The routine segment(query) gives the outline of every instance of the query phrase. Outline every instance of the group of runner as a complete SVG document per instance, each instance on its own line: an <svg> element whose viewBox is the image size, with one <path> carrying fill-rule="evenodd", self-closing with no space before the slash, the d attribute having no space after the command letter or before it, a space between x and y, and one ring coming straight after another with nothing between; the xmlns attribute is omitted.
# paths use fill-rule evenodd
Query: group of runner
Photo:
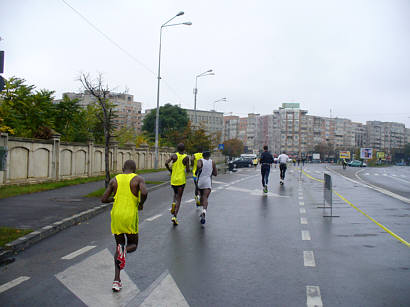
<svg viewBox="0 0 410 307"><path fill-rule="evenodd" d="M272 155L268 150L268 146L265 145L263 148L264 151L261 154L259 162L261 165L261 174L262 180L263 192L266 193L268 192L268 189L267 189L271 165L274 163L274 159ZM285 153L287 152L283 152L278 156L277 161L279 163L280 173L280 184L283 185L284 183L285 175L287 167L287 163L289 159L289 156Z"/></svg>
<svg viewBox="0 0 410 307"><path fill-rule="evenodd" d="M120 276L120 272L125 266L127 253L132 253L137 249L138 243L138 211L143 210L143 206L148 194L144 179L136 174L136 163L132 160L127 160L124 164L123 169L123 173L118 175L111 179L101 199L103 203L114 203L111 212L111 231L114 236L116 244L116 249L114 257L114 265L115 269L114 280L112 286L112 291L119 292L122 288L122 284ZM207 150L205 151L196 153L192 156L191 163L195 187L195 201L198 208L202 207L200 215L200 223L205 225L205 218L208 205L208 198L211 192L212 186L212 176L217 176L217 170L215 162L210 159L211 152ZM170 211L172 216L171 220L174 225L178 225L177 216L180 206L186 182L186 176L190 170L189 156L184 153L185 147L183 143L177 144L177 151L166 161L165 165L171 174L171 186L173 190L173 200ZM171 167L168 165L172 162Z"/></svg>
<svg viewBox="0 0 410 307"><path fill-rule="evenodd" d="M195 188L195 195L194 195L197 207L202 207L200 218L201 224L205 224L205 218L208 205L208 200L212 187L212 176L217 176L216 162L210 159L211 152L207 150L206 151L194 153L191 158L192 171ZM185 147L183 143L177 144L177 152L171 155L171 156L165 163L166 168L168 169L171 175L171 186L174 193L170 211L172 216L171 220L174 225L178 225L177 217L179 210L186 182L186 176L190 171L190 164L188 155L184 153ZM168 165L172 162L172 166Z"/></svg>
<svg viewBox="0 0 410 307"><path fill-rule="evenodd" d="M115 293L122 289L122 284L120 276L120 272L125 266L127 253L132 253L137 249L138 243L138 211L143 210L143 206L148 194L144 179L136 174L136 163L132 160L127 160L124 164L123 169L123 173L116 176L110 181L101 199L103 203L114 203L111 212L111 231L114 236L116 247L114 258L115 274L112 289ZM209 150L201 151L193 154L190 158L185 152L185 147L183 143L177 144L177 152L171 155L165 164L171 176L171 185L173 192L173 199L170 211L172 225L178 225L177 217L180 207L182 197L186 183L186 177L192 166L192 172L195 188L194 196L197 208L202 208L200 215L200 223L205 225L205 219L208 206L208 199L212 189L212 176L217 176L217 170L215 162L210 158L211 154ZM271 164L275 162L272 155L268 150L268 146L264 146L260 159L263 191L267 194L267 188ZM282 185L285 178L286 166L289 158L284 151L278 158L278 162L280 166L280 182Z"/></svg>

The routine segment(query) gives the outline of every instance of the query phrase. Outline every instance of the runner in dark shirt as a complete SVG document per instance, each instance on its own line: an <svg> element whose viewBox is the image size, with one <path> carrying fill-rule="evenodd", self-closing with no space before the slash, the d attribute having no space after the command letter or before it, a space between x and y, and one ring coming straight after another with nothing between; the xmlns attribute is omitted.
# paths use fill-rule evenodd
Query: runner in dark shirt
<svg viewBox="0 0 410 307"><path fill-rule="evenodd" d="M260 160L261 168L262 184L264 193L268 193L267 187L270 170L270 167L274 160L271 154L268 150L268 146L263 146L264 152L262 152Z"/></svg>

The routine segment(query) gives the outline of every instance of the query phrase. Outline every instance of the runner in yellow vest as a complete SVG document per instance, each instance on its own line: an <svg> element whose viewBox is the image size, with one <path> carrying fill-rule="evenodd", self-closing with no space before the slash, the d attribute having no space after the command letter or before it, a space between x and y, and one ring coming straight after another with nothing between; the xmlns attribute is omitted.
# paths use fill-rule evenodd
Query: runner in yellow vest
<svg viewBox="0 0 410 307"><path fill-rule="evenodd" d="M170 171L171 175L171 186L174 192L173 198L173 202L170 210L172 215L171 221L176 225L178 225L177 216L179 210L184 189L186 182L186 173L189 173L190 170L189 165L189 157L184 153L185 147L183 143L179 143L177 146L177 153L172 154L171 156L165 163L166 168ZM169 164L172 160L172 170L169 165Z"/></svg>
<svg viewBox="0 0 410 307"><path fill-rule="evenodd" d="M114 258L115 262L115 275L112 290L116 292L120 291L122 287L120 276L120 270L124 268L126 254L133 252L137 249L138 241L138 210L142 210L148 193L143 178L135 174L136 168L135 162L131 160L127 160L124 164L123 169L123 174L118 175L110 181L108 186L101 199L102 203L109 203L114 202L111 212L111 230L114 235L116 243L116 252ZM125 248L125 241L128 242ZM115 197L110 197L112 193Z"/></svg>
<svg viewBox="0 0 410 307"><path fill-rule="evenodd" d="M197 169L197 164L199 160L203 158L203 156L202 152L197 152L192 155L191 162L191 166L193 167L192 172L194 182L195 186L195 199L197 207L200 206L199 191L197 182L198 180L196 173Z"/></svg>

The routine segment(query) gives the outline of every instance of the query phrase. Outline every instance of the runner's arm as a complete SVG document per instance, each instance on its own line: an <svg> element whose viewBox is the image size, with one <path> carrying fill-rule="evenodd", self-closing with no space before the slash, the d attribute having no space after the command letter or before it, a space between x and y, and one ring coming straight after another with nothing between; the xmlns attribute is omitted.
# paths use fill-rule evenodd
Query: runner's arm
<svg viewBox="0 0 410 307"><path fill-rule="evenodd" d="M183 161L183 164L187 165L186 166L186 173L189 173L190 171L189 162L189 158L190 157L186 156Z"/></svg>
<svg viewBox="0 0 410 307"><path fill-rule="evenodd" d="M197 168L195 176L196 176L198 177L200 172L202 169L203 164L201 160L198 160L197 164Z"/></svg>
<svg viewBox="0 0 410 307"><path fill-rule="evenodd" d="M101 202L104 203L109 203L114 202L114 198L109 196L113 193L116 186L116 179L114 178L112 179L111 179L101 199Z"/></svg>
<svg viewBox="0 0 410 307"><path fill-rule="evenodd" d="M139 210L143 210L143 205L147 198L148 192L146 188L145 182L143 178L139 176L135 176L132 181L131 184L131 190L134 195L138 197L138 193L140 193L140 201L138 207Z"/></svg>
<svg viewBox="0 0 410 307"><path fill-rule="evenodd" d="M172 173L172 171L170 167L169 168L169 164L171 161L175 162L177 158L174 158L177 156L174 154L172 154L170 158L166 160L165 165L169 172Z"/></svg>
<svg viewBox="0 0 410 307"><path fill-rule="evenodd" d="M212 161L212 168L213 166L212 174L213 176L217 176L217 170L215 161Z"/></svg>

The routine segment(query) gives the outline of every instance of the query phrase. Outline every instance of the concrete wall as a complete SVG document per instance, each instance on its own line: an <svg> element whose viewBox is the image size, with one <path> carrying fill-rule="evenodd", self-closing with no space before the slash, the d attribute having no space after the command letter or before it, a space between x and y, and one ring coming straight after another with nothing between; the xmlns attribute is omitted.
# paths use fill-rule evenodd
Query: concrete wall
<svg viewBox="0 0 410 307"><path fill-rule="evenodd" d="M0 138L0 146L8 147L7 164L6 171L0 171L0 185L22 183L32 183L82 177L103 175L105 170L105 150L104 146L94 144L90 142L86 144L82 143L68 143L60 142L59 135L50 140L29 139L10 137L6 133L1 133ZM120 147L115 142L110 146L109 159L110 170L114 172L120 172L125 161L130 159L135 161L138 169L142 169L153 168L154 164L155 154L153 149L146 146L137 149L133 144L125 147ZM165 147L160 149L159 156L159 165L162 169L166 160L174 151L170 148Z"/></svg>

